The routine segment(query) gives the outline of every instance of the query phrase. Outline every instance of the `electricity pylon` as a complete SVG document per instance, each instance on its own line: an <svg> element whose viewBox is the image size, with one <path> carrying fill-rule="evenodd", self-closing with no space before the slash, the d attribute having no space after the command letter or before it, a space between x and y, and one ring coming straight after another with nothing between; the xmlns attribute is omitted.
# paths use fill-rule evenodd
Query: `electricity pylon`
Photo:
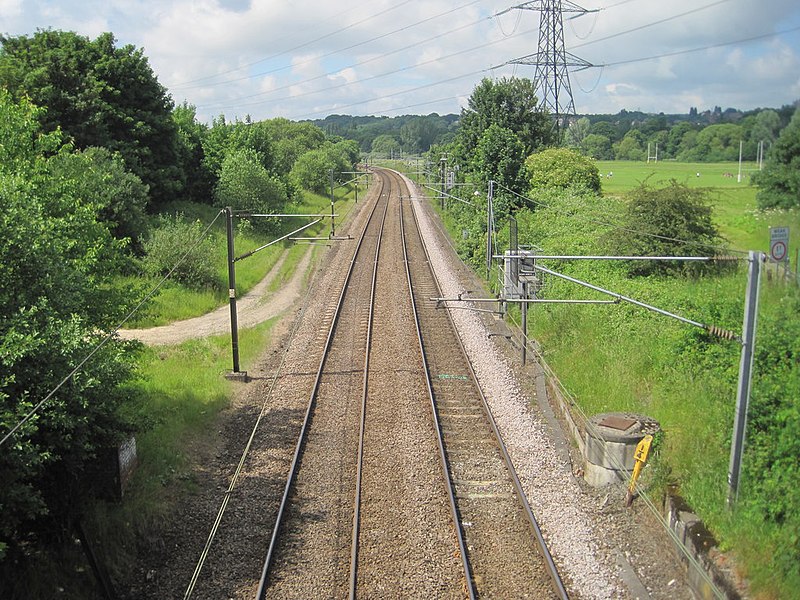
<svg viewBox="0 0 800 600"><path fill-rule="evenodd" d="M574 13L574 18L592 11L583 8L567 0L531 0L507 10L517 9L539 11L540 17L538 49L536 53L509 61L508 64L536 65L534 84L541 103L554 117L557 136L560 136L560 129L566 125L566 115L575 115L575 107L569 77L569 68L579 71L596 66L566 51L564 47L563 20L563 13Z"/></svg>

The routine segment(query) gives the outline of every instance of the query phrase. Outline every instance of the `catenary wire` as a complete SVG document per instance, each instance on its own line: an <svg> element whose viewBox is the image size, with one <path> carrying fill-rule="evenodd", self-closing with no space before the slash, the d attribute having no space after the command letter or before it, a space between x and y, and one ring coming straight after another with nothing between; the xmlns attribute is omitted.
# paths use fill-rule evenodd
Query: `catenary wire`
<svg viewBox="0 0 800 600"><path fill-rule="evenodd" d="M102 341L98 343L92 351L84 357L74 369L67 375L40 401L0 440L0 447L17 431L37 413L67 381L80 371L85 364L103 347L112 339L122 327L161 287L194 249L201 243L217 220L224 211L220 211L188 250L183 254L172 268L158 283L118 324Z"/></svg>

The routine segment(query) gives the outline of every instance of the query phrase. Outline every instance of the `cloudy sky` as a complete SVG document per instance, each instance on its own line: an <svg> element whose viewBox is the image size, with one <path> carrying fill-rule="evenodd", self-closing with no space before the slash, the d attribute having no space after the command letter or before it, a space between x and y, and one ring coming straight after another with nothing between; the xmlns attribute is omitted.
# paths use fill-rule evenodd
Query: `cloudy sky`
<svg viewBox="0 0 800 600"><path fill-rule="evenodd" d="M67 29L92 38L110 30L120 43L143 48L159 80L178 104L185 100L197 107L201 121L219 116L260 119L283 116L293 119L322 118L331 113L385 115L458 112L481 77L534 76L535 67L512 62L537 54L539 11L511 9L525 0L254 0L0 0L0 34L31 35L39 28ZM577 5L564 0L564 44L568 53L595 66L570 73L574 103L578 113L616 113L621 109L676 113L697 109L777 107L800 99L800 1L789 0L586 0L579 7L594 11L580 16L566 10Z"/></svg>

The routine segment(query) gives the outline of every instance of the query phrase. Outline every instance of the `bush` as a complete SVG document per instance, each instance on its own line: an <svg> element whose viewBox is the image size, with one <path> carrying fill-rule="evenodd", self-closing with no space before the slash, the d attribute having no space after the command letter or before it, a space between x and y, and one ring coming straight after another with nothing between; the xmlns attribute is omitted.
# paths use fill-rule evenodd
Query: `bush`
<svg viewBox="0 0 800 600"><path fill-rule="evenodd" d="M222 207L229 206L236 210L247 210L256 213L267 214L280 212L288 201L288 196L286 186L262 166L255 151L248 149L231 151L223 161L216 192L217 206ZM274 224L274 219L254 218L251 224L256 231L268 232Z"/></svg>
<svg viewBox="0 0 800 600"><path fill-rule="evenodd" d="M656 189L644 184L632 192L623 217L624 232L615 234L610 243L613 253L629 256L708 256L718 254L723 241L712 219L712 209L709 204L704 190L689 187L673 180L668 187ZM649 275L659 273L695 273L706 272L713 268L718 268L720 264L653 261L631 261L628 266L629 275Z"/></svg>
<svg viewBox="0 0 800 600"><path fill-rule="evenodd" d="M586 190L599 194L601 190L599 171L594 161L574 150L561 148L554 148L530 155L526 160L525 164L529 175L531 190L540 190L546 188L553 188L566 189L573 188Z"/></svg>
<svg viewBox="0 0 800 600"><path fill-rule="evenodd" d="M206 237L199 242L204 229L200 221L188 222L179 214L172 217L161 217L159 225L153 230L144 245L146 255L143 260L143 266L146 273L152 276L165 276L174 268L171 278L191 288L198 289L210 287L221 287L213 262L208 258L214 255L213 239ZM180 259L188 252L184 259Z"/></svg>

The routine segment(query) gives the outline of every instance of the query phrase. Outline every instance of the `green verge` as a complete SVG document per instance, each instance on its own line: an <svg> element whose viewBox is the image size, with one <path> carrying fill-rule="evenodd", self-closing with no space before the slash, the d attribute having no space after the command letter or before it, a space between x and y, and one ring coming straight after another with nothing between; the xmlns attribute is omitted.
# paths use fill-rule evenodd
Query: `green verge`
<svg viewBox="0 0 800 600"><path fill-rule="evenodd" d="M125 579L138 555L161 543L158 533L176 505L198 489L200 475L191 469L193 448L217 443L219 413L229 406L237 385L225 379L223 375L231 369L230 335L220 335L174 345L143 348L140 355L139 378L130 390L138 399L128 416L138 425L136 435L139 465L121 504L95 501L87 512L87 526L103 543L100 556L115 580ZM255 327L239 331L239 349L242 368L246 370L268 346L278 317ZM172 286L160 291L169 301L157 306L154 319L159 323L168 319L172 309L158 310L158 306L175 305L190 305L180 318L196 316L206 305L196 300L197 294L180 286ZM286 247L275 251L271 265L286 250L286 259L271 287L276 289L291 278L309 246L285 242ZM302 204L295 207L298 213L330 213L330 198L305 191ZM336 189L337 223L346 218L353 205L355 191L349 187ZM260 258L263 263L242 277L246 285L254 286L259 274L268 272L267 259ZM326 219L299 235L327 237L330 222ZM242 253L266 241L252 238L241 242ZM85 575L83 586L76 599L95 585ZM78 554L71 556L70 565L82 564L84 559ZM225 257L224 236L219 256ZM62 573L58 580L76 579ZM214 302L205 312L225 302ZM181 207L187 215L192 205ZM299 226L294 224L285 233Z"/></svg>
<svg viewBox="0 0 800 600"><path fill-rule="evenodd" d="M800 327L794 311L800 300L796 286L765 281L762 286L757 347L762 348L757 362L740 499L734 511L726 508L727 476L740 352L739 344L709 336L703 331L631 305L541 305L528 312L531 333L541 344L547 359L586 416L608 411L630 411L650 415L661 423L663 431L641 481L657 496L669 485L676 487L719 539L723 550L734 551L741 574L748 578L753 593L763 597L794 597L800 586L798 523L800 519L800 495L792 492L791 478L798 477L800 371L795 331ZM800 225L797 211L763 213L756 210L756 188L736 181L737 164L657 164L612 162L599 164L602 172L614 174L602 180L607 202L553 195L552 208L518 213L520 243L536 243L551 253L602 254L602 241L612 228L599 224L618 222L622 204L617 198L644 181L659 186L673 179L706 188L714 205L714 218L734 249L769 251L769 225L789 226L792 230L791 247L797 247ZM735 331L741 331L746 273L743 265L736 273L698 278L628 278L617 263L562 262L553 269L693 319ZM451 236L482 277L481 259L474 248L462 242L462 232L486 237L477 218L466 219L456 206L441 216ZM551 276L544 291L547 297L608 299L598 294Z"/></svg>
<svg viewBox="0 0 800 600"><path fill-rule="evenodd" d="M176 282L167 281L149 303L145 311L135 317L128 326L134 328L153 327L206 314L228 302L227 238L225 218L219 218L210 233L215 251L213 256L209 257L214 263L218 282L214 289L191 289ZM238 296L244 295L268 274L286 251L296 252L296 244L286 240L269 247L245 259L236 262L236 284ZM235 254L239 256L256 249L310 222L308 218L286 218L273 235L258 235L246 227L238 227L234 234ZM305 191L301 202L286 208L286 213L330 214L330 197ZM206 225L212 222L218 211L212 207L181 202L172 204L165 209L166 214L181 214L191 220L196 219ZM337 188L335 209L339 212L348 211L353 204L354 190L349 186ZM305 237L324 235L330 226L330 219L325 220L298 234ZM158 280L148 280L149 288L154 287ZM130 283L133 279L125 278L120 283ZM284 281L287 266L283 266L283 277Z"/></svg>

